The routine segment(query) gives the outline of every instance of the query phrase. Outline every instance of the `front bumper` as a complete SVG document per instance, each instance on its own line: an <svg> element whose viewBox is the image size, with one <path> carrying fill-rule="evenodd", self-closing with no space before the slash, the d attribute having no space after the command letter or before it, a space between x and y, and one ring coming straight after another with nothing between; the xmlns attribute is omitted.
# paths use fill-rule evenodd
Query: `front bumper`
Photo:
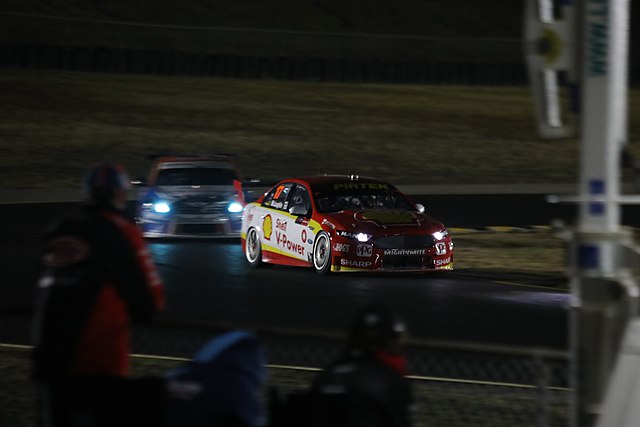
<svg viewBox="0 0 640 427"><path fill-rule="evenodd" d="M440 241L434 242L433 246L418 248L381 248L369 243L333 243L333 253L332 272L364 272L369 271L400 272L415 272L453 270L454 262L453 244L449 237Z"/></svg>
<svg viewBox="0 0 640 427"><path fill-rule="evenodd" d="M196 216L186 215L160 219L149 216L140 218L138 222L142 229L143 237L152 238L186 237L193 238L240 237L241 225L241 218L210 216Z"/></svg>

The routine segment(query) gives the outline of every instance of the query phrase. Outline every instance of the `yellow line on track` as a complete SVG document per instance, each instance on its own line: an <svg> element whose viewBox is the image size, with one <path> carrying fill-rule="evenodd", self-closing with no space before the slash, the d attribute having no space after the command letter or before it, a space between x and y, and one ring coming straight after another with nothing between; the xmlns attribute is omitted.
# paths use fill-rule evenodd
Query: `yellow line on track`
<svg viewBox="0 0 640 427"><path fill-rule="evenodd" d="M411 380L462 384L501 387L510 388L533 389L537 388L537 385L475 380L471 380L455 378L437 377L414 375L408 375L405 377ZM189 358L140 354L131 354L131 357L136 358L182 362L187 362L191 360ZM270 369L284 369L309 372L318 372L322 370L321 368L301 366L289 365L267 364L266 367ZM31 350L34 346L5 343L0 343L0 348L23 350ZM559 387L548 387L549 390L562 391L569 391L572 389Z"/></svg>
<svg viewBox="0 0 640 427"><path fill-rule="evenodd" d="M549 290L557 291L563 293L568 293L568 289L560 289L549 286L537 285L533 285L514 282L506 281L494 281L494 283L504 285L521 287L538 289Z"/></svg>

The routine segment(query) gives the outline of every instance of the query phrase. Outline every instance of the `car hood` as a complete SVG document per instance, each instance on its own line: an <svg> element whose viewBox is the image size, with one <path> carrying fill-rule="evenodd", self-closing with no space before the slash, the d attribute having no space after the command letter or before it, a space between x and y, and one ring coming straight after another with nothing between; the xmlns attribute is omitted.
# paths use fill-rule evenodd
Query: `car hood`
<svg viewBox="0 0 640 427"><path fill-rule="evenodd" d="M149 190L149 195L164 199L169 202L173 202L179 200L191 198L199 198L216 200L219 199L224 199L226 200L232 198L235 194L233 189L226 186L159 186Z"/></svg>
<svg viewBox="0 0 640 427"><path fill-rule="evenodd" d="M336 213L324 215L327 221L331 222L335 227L348 231L356 231L375 234L414 233L418 234L427 233L431 233L442 230L444 227L442 223L430 216L416 211L398 210L373 210L347 210Z"/></svg>

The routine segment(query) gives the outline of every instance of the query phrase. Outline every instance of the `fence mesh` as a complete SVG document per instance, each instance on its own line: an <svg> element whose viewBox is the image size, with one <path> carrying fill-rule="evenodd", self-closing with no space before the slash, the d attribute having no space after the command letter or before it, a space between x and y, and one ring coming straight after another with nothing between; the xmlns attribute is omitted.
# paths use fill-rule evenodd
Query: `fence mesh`
<svg viewBox="0 0 640 427"><path fill-rule="evenodd" d="M555 427L568 426L573 392L569 386L569 363L566 353L524 348L501 348L466 344L461 346L444 343L411 343L407 349L409 377L415 393L417 426L444 427L473 426L502 427ZM306 390L319 370L340 354L343 344L338 338L258 333L267 354L269 375L265 390L265 406L268 400L268 390L274 389L285 394ZM186 360L219 331L204 329L200 331L159 328L149 328L136 335L140 338L134 344L135 352L158 356L137 355L134 359L134 375L160 375ZM34 389L29 379L29 347L0 346L0 425L33 425Z"/></svg>

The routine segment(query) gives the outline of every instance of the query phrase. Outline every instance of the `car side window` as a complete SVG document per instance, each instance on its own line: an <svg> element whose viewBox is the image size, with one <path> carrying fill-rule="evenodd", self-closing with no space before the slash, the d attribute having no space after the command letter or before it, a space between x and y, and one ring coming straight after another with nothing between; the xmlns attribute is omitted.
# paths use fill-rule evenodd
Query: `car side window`
<svg viewBox="0 0 640 427"><path fill-rule="evenodd" d="M294 184L292 183L282 183L271 189L262 202L262 206L269 207L275 209L287 211L289 204L288 197L292 188Z"/></svg>
<svg viewBox="0 0 640 427"><path fill-rule="evenodd" d="M292 191L292 196L290 202L289 209L296 207L301 208L308 213L311 209L311 203L310 196L308 190L304 186L296 184Z"/></svg>

